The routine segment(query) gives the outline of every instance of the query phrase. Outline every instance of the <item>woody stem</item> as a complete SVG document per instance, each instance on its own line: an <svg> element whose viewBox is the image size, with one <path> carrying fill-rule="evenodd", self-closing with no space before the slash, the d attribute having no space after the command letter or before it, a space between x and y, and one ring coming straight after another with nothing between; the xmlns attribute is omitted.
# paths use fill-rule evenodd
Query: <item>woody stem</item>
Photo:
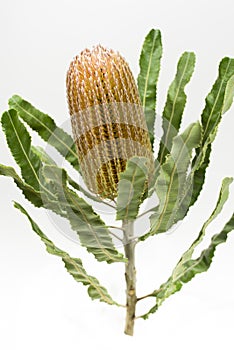
<svg viewBox="0 0 234 350"><path fill-rule="evenodd" d="M134 222L127 220L123 220L123 224L122 226L124 234L124 243L125 255L128 260L125 264L125 268L126 290L126 311L127 309L126 315L125 334L129 335L133 335L134 328L135 314L136 305L137 301L136 292L136 280L135 257L135 249L136 241L134 235Z"/></svg>

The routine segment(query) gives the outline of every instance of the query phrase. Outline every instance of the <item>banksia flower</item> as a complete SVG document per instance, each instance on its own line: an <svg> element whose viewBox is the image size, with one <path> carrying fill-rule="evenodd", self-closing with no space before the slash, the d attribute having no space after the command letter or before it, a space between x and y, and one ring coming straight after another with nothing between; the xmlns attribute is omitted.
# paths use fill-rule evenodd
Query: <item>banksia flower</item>
<svg viewBox="0 0 234 350"><path fill-rule="evenodd" d="M149 159L150 168L153 163L152 151L145 119L138 92L133 76L127 63L119 54L97 45L92 51L86 49L71 62L67 75L67 96L72 125L73 134L83 177L89 189L102 197L113 199L117 194L117 187L120 173L125 170L127 160L134 156L143 156Z"/></svg>

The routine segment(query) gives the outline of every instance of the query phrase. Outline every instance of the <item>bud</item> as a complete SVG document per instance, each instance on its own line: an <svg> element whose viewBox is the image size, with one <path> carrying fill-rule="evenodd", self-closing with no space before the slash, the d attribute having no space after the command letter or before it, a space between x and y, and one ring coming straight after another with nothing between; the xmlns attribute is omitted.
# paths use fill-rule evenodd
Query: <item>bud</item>
<svg viewBox="0 0 234 350"><path fill-rule="evenodd" d="M127 160L134 156L142 156L149 159L149 166L152 167L153 161L152 151L143 110L135 81L128 65L120 54L97 45L91 51L87 49L74 58L70 65L67 75L67 96L72 125L73 134L77 149L82 174L88 188L93 192L104 198L114 199L117 194L117 187L120 173L125 170Z"/></svg>

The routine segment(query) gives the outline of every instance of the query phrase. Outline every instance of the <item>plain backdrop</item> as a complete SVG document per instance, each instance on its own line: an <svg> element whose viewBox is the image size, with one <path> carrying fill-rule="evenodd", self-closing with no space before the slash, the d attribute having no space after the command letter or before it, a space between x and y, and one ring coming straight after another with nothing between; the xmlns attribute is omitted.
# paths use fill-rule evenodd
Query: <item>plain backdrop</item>
<svg viewBox="0 0 234 350"><path fill-rule="evenodd" d="M208 272L198 276L170 299L147 321L137 320L135 330L135 336L131 338L123 335L124 309L91 301L82 285L78 284L68 275L59 259L48 254L24 217L13 208L12 199L17 200L27 208L43 230L56 244L70 252L73 256L82 257L87 272L99 278L116 300L124 303L124 267L120 264L98 263L77 244L63 235L59 227L46 212L33 208L25 199L10 179L0 178L0 185L0 334L0 348L5 350L78 349L98 349L143 348L167 350L174 348L194 350L200 348L232 350L234 346L233 328L234 322L234 234L230 233L227 243L218 247L212 266ZM195 51L197 58L195 73L187 89L188 98L182 128L189 123L198 119L204 106L204 100L217 76L218 63L225 56L234 57L234 23L233 18L234 4L232 0L213 1L199 0L194 1L182 0L107 1L51 0L12 0L0 1L0 108L3 112L7 107L7 100L13 94L19 94L42 110L54 117L58 125L67 124L69 120L65 94L65 76L70 60L83 49L99 43L119 51L128 61L137 78L139 53L145 36L151 28L161 28L163 41L163 58L158 90L158 113L162 112L168 87L174 76L177 61L183 51L190 50ZM234 107L224 117L214 144L205 187L197 203L190 211L184 222L170 233L155 237L137 247L138 296L143 295L152 291L165 281L182 253L196 237L202 225L214 208L222 178L234 175L233 157L234 145ZM207 245L212 234L219 232L231 215L234 205L233 186L229 201L220 217L210 226L203 247ZM2 131L0 131L0 163L13 165ZM146 310L153 304L150 300L139 304L138 315ZM33 135L34 143L44 146L37 136ZM109 214L104 212L102 216L108 220Z"/></svg>

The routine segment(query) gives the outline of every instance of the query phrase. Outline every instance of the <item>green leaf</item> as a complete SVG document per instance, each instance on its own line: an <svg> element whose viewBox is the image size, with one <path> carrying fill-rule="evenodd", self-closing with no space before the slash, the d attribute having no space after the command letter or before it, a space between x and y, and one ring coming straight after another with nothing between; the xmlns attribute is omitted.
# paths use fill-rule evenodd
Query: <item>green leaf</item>
<svg viewBox="0 0 234 350"><path fill-rule="evenodd" d="M203 136L201 146L196 150L196 154L192 163L192 170L190 178L188 180L186 194L192 191L191 200L187 207L187 211L196 201L202 189L205 179L206 170L210 161L211 147L212 143L215 139L220 121L221 121L222 115L231 105L230 91L232 90L234 69L234 59L225 57L221 62L219 66L219 73L216 81L206 99L206 104L202 114L202 120Z"/></svg>
<svg viewBox="0 0 234 350"><path fill-rule="evenodd" d="M234 229L234 213L228 222L220 232L212 237L210 245L203 251L197 259L192 259L195 249L202 241L206 233L206 230L209 225L220 213L229 196L229 187L233 180L232 178L225 178L223 181L218 200L215 208L208 220L204 224L196 240L192 244L188 250L184 253L174 269L169 279L150 295L152 297L156 297L156 304L149 312L141 317L145 319L148 318L149 314L156 312L159 306L169 297L183 288L183 284L189 282L196 274L204 272L208 270L212 262L215 250L218 245L226 241L228 233Z"/></svg>
<svg viewBox="0 0 234 350"><path fill-rule="evenodd" d="M75 146L72 138L62 129L57 126L52 118L46 114L42 113L34 107L28 102L22 99L20 96L15 95L10 98L9 102L9 106L17 111L20 117L34 130L38 133L43 140L47 142L57 150L75 169L79 171L79 166L78 159Z"/></svg>
<svg viewBox="0 0 234 350"><path fill-rule="evenodd" d="M167 231L174 223L178 210L181 210L180 202L184 192L184 186L186 182L187 171L189 167L193 149L199 146L201 138L201 128L199 122L190 125L182 134L175 137L172 145L171 154L167 156L165 163L161 166L158 178L157 179L155 188L159 199L159 205L156 212L150 216L151 226L150 231L139 239L144 240L149 236Z"/></svg>
<svg viewBox="0 0 234 350"><path fill-rule="evenodd" d="M206 142L210 135L214 133L216 128L219 123L221 119L223 109L228 108L224 106L226 101L227 104L227 99L225 102L225 95L228 88L229 91L230 85L227 85L231 78L231 84L233 83L234 65L234 59L226 57L221 62L219 68L219 74L217 79L211 91L208 95L206 99L206 104L202 114L203 138L203 144Z"/></svg>
<svg viewBox="0 0 234 350"><path fill-rule="evenodd" d="M210 161L210 157L212 149L211 148L211 144L207 142L206 146L203 147L199 157L195 158L192 163L193 164L191 173L186 185L185 195L185 199L187 194L191 192L191 194L188 199L189 199L190 203L188 201L187 205L187 209L186 214L189 209L189 207L193 205L196 201L198 198L204 183L205 182L206 170L208 168Z"/></svg>
<svg viewBox="0 0 234 350"><path fill-rule="evenodd" d="M88 287L88 293L91 299L98 299L101 301L111 305L120 305L114 301L110 296L105 288L101 286L99 282L95 277L88 275L84 268L81 260L77 258L72 258L69 254L62 250L56 247L51 240L49 240L47 236L43 233L37 224L32 219L24 208L20 204L15 202L14 206L23 213L27 217L31 224L32 228L36 234L40 237L42 241L45 245L48 253L59 257L63 260L66 269L69 274L78 282L82 283L83 285Z"/></svg>
<svg viewBox="0 0 234 350"><path fill-rule="evenodd" d="M234 94L234 76L233 74L229 80L228 80L225 92L224 103L223 102L222 114L226 113L230 108L233 102Z"/></svg>
<svg viewBox="0 0 234 350"><path fill-rule="evenodd" d="M36 192L40 192L45 191L46 195L52 198L55 198L54 194L46 188L43 184L43 180L40 175L42 164L39 157L32 151L31 144L31 138L27 130L24 125L19 119L15 110L10 110L3 113L2 120L1 119L3 130L5 133L8 145L9 148L17 164L20 166L21 170L22 176L26 183L35 189Z"/></svg>
<svg viewBox="0 0 234 350"><path fill-rule="evenodd" d="M142 49L140 57L140 72L138 78L138 88L141 100L145 113L146 120L148 128L150 134L150 138L152 146L154 142L154 127L156 111L156 92L157 84L160 68L160 63L162 54L162 50L161 35L160 31L152 29L148 34L145 39Z"/></svg>
<svg viewBox="0 0 234 350"><path fill-rule="evenodd" d="M0 175L10 177L13 179L16 184L22 191L27 200L28 200L34 205L37 207L41 207L43 205L41 197L41 193L38 191L37 191L29 185L28 185L19 177L14 169L14 168L0 164Z"/></svg>
<svg viewBox="0 0 234 350"><path fill-rule="evenodd" d="M193 243L187 252L183 254L181 261L185 261L191 258L193 253L195 249L198 245L203 239L206 233L206 229L211 222L220 214L222 210L224 205L228 199L229 195L229 188L234 179L231 178L224 178L222 184L217 203L215 208L211 215L208 219L204 224L200 232L198 237Z"/></svg>
<svg viewBox="0 0 234 350"><path fill-rule="evenodd" d="M177 70L175 78L171 84L169 88L166 102L165 107L163 113L163 135L160 143L160 147L158 157L158 163L163 164L165 160L166 156L171 150L173 138L178 134L187 97L184 91L186 86L190 80L194 70L195 62L195 54L192 52L184 52L180 58L177 66Z"/></svg>
<svg viewBox="0 0 234 350"><path fill-rule="evenodd" d="M117 209L117 220L133 220L137 217L139 209L146 187L146 181L148 177L148 168L147 164L149 159L142 157L132 157L127 163L125 171L120 174L120 180L118 186Z"/></svg>
<svg viewBox="0 0 234 350"><path fill-rule="evenodd" d="M43 148L38 146L37 147L31 146L32 150L40 159L43 164L52 165L57 165L56 163L48 154ZM77 183L69 176L67 176L68 183L75 189L82 193L88 198L92 200L100 203L104 203L102 200L97 197L98 196L93 195L87 191L81 186Z"/></svg>
<svg viewBox="0 0 234 350"><path fill-rule="evenodd" d="M81 244L86 247L89 252L93 254L98 261L106 261L107 263L120 262L124 262L125 260L122 255L115 248L112 241L110 232L103 221L101 220L100 216L96 214L91 206L66 186L67 179L67 175L64 169L53 166L46 165L43 169L43 173L45 178L54 189L54 193L58 200L54 202L48 202L47 208L52 210L68 219L72 228L79 236ZM59 202L60 208L56 207Z"/></svg>
<svg viewBox="0 0 234 350"><path fill-rule="evenodd" d="M1 119L3 129L5 133L9 149L10 149L13 156L17 164L20 166L21 170L22 176L27 183L38 191L39 191L40 187L39 172L42 166L39 158L35 154L31 152L31 138L25 127L19 120L17 114L16 110L10 110L3 113L2 120Z"/></svg>
<svg viewBox="0 0 234 350"><path fill-rule="evenodd" d="M76 182L69 176L67 176L67 178L69 185L73 187L76 190L84 194L87 198L92 200L96 202L106 204L103 200L96 196L92 194L86 190L80 185Z"/></svg>
<svg viewBox="0 0 234 350"><path fill-rule="evenodd" d="M56 163L46 152L42 147L38 146L33 146L32 144L31 148L33 153L37 155L38 158L40 158L41 162L45 164L54 165L56 165Z"/></svg>

